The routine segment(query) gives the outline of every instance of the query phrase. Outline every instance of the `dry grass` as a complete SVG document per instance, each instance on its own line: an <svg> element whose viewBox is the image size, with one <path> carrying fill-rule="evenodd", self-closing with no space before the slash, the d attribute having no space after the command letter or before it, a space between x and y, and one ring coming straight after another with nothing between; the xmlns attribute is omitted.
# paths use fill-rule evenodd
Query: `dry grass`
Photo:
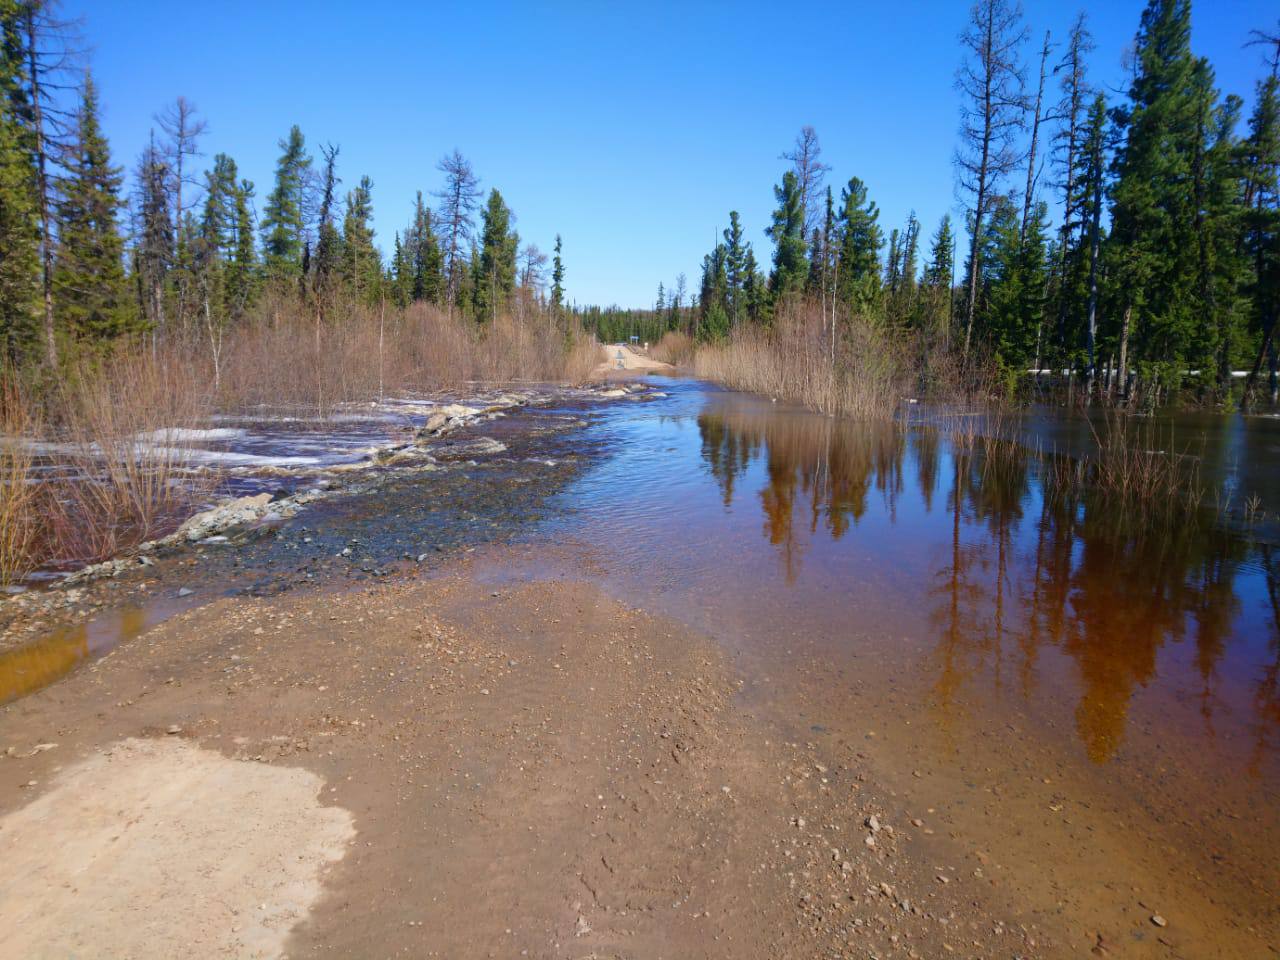
<svg viewBox="0 0 1280 960"><path fill-rule="evenodd" d="M858 318L839 324L833 341L830 325L815 304L798 303L782 306L769 328L740 326L725 343L700 346L693 361L696 374L733 388L767 395L801 404L823 413L845 415L863 419L892 419L903 397L912 393L907 352L879 327Z"/></svg>
<svg viewBox="0 0 1280 960"><path fill-rule="evenodd" d="M1124 413L1110 412L1100 429L1093 427L1094 451L1079 457L1046 455L1045 482L1053 493L1089 493L1123 507L1126 511L1146 517L1169 517L1194 513L1204 502L1207 491L1200 477L1200 458L1186 449L1179 449L1172 428L1165 430L1150 422L1143 423Z"/></svg>
<svg viewBox="0 0 1280 960"><path fill-rule="evenodd" d="M578 329L538 318L522 321L502 315L493 323L481 325L421 303L404 310L349 305L320 312L289 300L264 305L258 320L239 329L226 345L217 400L224 409L260 404L305 406L324 416L337 404L378 398L392 391L448 388L472 381L581 381L589 375L596 362L597 344Z"/></svg>
<svg viewBox="0 0 1280 960"><path fill-rule="evenodd" d="M676 366L687 366L692 364L696 351L696 345L692 338L683 332L675 331L669 331L664 333L661 339L649 349L648 356L655 361L666 363Z"/></svg>

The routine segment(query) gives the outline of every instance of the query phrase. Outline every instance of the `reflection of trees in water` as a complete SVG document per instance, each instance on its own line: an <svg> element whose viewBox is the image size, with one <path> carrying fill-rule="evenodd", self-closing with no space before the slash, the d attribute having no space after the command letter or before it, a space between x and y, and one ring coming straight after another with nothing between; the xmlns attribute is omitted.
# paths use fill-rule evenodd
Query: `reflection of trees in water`
<svg viewBox="0 0 1280 960"><path fill-rule="evenodd" d="M935 717L946 732L954 726L957 697L967 680L976 675L989 678L999 693L1005 682L1006 639L1010 606L1016 611L1020 606L1011 590L1010 565L1014 558L1013 535L1028 493L1028 464L1025 452L1014 446L977 443L969 449L952 451L952 484L946 505L951 520L948 561L937 573L933 593L941 599L932 616L941 633L934 655L938 665L938 678L933 687ZM1023 687L1028 686L1031 657L1024 648L1021 658Z"/></svg>
<svg viewBox="0 0 1280 960"><path fill-rule="evenodd" d="M931 590L938 633L934 706L940 725L951 726L962 691L970 684L988 685L997 695L1009 688L1028 701L1035 695L1039 657L1047 644L1064 652L1074 663L1081 688L1075 714L1077 732L1090 758L1101 763L1113 757L1122 743L1133 693L1157 679L1157 657L1166 644L1191 640L1199 683L1199 709L1210 737L1218 702L1218 672L1241 607L1236 584L1249 547L1240 539L1184 517L1165 523L1127 519L1114 503L1081 494L1044 495L1036 457L1011 444L979 441L966 449L949 451L935 432L913 431L729 405L699 417L704 457L728 504L751 461L763 458L767 480L760 494L766 539L777 548L789 580L797 574L806 528L839 539L866 515L872 493L880 493L886 514L894 520L904 485L904 462L910 456L925 509L932 512L938 486L948 474L948 544ZM1268 586L1275 616L1272 667L1257 680L1253 705L1259 763L1280 724L1280 589L1277 570L1267 552Z"/></svg>
<svg viewBox="0 0 1280 960"><path fill-rule="evenodd" d="M1253 734L1254 743L1249 765L1250 774L1256 775L1260 772L1263 760L1274 753L1278 745L1276 735L1280 728L1280 558L1275 557L1273 546L1264 543L1260 549L1266 583L1267 595L1273 629L1269 644L1269 661L1255 682L1254 695L1255 720Z"/></svg>
<svg viewBox="0 0 1280 960"><path fill-rule="evenodd" d="M803 547L796 524L801 523L812 534L823 528L833 539L839 539L866 514L868 496L873 489L882 494L889 517L895 516L897 498L903 488L902 466L904 442L902 433L890 426L874 426L812 415L775 414L771 411L761 412L729 404L720 410L704 413L699 418L703 458L719 484L725 505L732 503L736 485L754 458L763 455L767 481L760 494L766 539L778 549L789 581L797 574Z"/></svg>

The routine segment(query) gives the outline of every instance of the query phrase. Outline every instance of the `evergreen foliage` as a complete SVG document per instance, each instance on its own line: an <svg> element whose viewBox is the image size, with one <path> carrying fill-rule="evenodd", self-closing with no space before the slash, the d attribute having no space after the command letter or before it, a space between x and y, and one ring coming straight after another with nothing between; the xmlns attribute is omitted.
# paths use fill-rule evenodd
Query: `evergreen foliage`
<svg viewBox="0 0 1280 960"><path fill-rule="evenodd" d="M298 126L294 125L286 139L280 141L281 155L277 163L273 188L267 197L262 223L264 264L268 276L273 279L293 279L301 273L304 244L304 221L303 210L306 179L311 165L311 158L306 152L303 134ZM334 184L326 183L327 188L331 191Z"/></svg>

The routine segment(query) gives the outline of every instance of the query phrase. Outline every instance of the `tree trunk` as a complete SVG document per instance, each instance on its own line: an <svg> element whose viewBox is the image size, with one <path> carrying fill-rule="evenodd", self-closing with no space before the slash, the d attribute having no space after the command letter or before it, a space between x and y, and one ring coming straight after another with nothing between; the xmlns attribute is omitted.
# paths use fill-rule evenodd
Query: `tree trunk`
<svg viewBox="0 0 1280 960"><path fill-rule="evenodd" d="M53 256L49 204L50 191L47 164L47 143L45 135L41 85L36 40L35 3L27 6L26 25L28 56L37 161L37 184L41 237L40 247L43 303L43 328L47 366L52 370L58 366L58 353L55 332L52 284L52 262Z"/></svg>
<svg viewBox="0 0 1280 960"><path fill-rule="evenodd" d="M1033 200L1039 131L1042 119L1042 103L1048 57L1051 51L1050 44L1050 32L1046 31L1041 57L1038 89L1034 107L1028 157L1027 173L1020 233L1020 240L1025 241L1027 224Z"/></svg>
<svg viewBox="0 0 1280 960"><path fill-rule="evenodd" d="M1087 334L1088 372L1086 402L1092 395L1094 385L1096 361L1095 355L1096 345L1098 289L1097 269L1100 249L1100 217L1102 201L1102 186L1100 177L1094 184L1093 208L1091 221ZM1126 336L1128 327L1128 311L1126 311L1125 320Z"/></svg>
<svg viewBox="0 0 1280 960"><path fill-rule="evenodd" d="M1119 368L1117 377L1120 391L1121 399L1127 401L1129 397L1128 349L1130 333L1132 306L1128 305L1125 309L1123 316L1119 361Z"/></svg>
<svg viewBox="0 0 1280 960"><path fill-rule="evenodd" d="M1247 412L1251 405L1252 393L1264 359L1269 353L1271 358L1270 385L1273 403L1275 398L1276 375L1275 368L1275 355L1273 347L1273 339L1275 324L1274 314L1266 325L1264 335L1248 375L1245 382L1241 404L1241 412Z"/></svg>

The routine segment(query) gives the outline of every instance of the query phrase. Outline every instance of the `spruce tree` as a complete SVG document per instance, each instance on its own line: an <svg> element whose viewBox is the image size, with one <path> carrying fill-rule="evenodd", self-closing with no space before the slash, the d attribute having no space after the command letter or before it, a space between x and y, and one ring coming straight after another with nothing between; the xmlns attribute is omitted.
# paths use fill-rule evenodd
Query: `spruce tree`
<svg viewBox="0 0 1280 960"><path fill-rule="evenodd" d="M565 274L562 256L562 243L561 236L557 233L555 240L552 275L551 305L554 312L557 316L563 308L564 290L563 283Z"/></svg>
<svg viewBox="0 0 1280 960"><path fill-rule="evenodd" d="M237 242L237 222L235 198L238 188L238 173L234 160L222 153L215 156L213 168L206 174L205 196L198 235L192 249L199 313L212 336L215 324L219 330L227 319L226 273L228 263L234 258Z"/></svg>
<svg viewBox="0 0 1280 960"><path fill-rule="evenodd" d="M117 224L123 178L121 168L112 164L108 145L99 124L97 91L91 76L86 73L75 123L75 132L57 211L59 229L53 278L57 316L64 333L78 339L100 340L117 337L131 330L135 321L124 272L123 243Z"/></svg>
<svg viewBox="0 0 1280 960"><path fill-rule="evenodd" d="M1013 204L1003 197L990 218L991 248L984 252L984 298L978 328L1012 379L1033 363L1043 320L1047 278L1045 231L1047 222L1047 206L1041 202L1032 208L1030 219L1024 225Z"/></svg>
<svg viewBox="0 0 1280 960"><path fill-rule="evenodd" d="M307 174L313 161L306 152L304 138L299 126L293 125L287 138L279 142L281 155L277 163L273 188L267 197L262 224L264 264L268 278L275 280L295 279L301 273L304 236L303 200Z"/></svg>
<svg viewBox="0 0 1280 960"><path fill-rule="evenodd" d="M370 305L376 304L382 295L381 285L383 274L380 255L373 242L374 232L372 226L372 180L367 176L363 176L357 186L347 196L342 238L342 272L343 280L356 299Z"/></svg>
<svg viewBox="0 0 1280 960"><path fill-rule="evenodd" d="M725 269L727 288L727 302L730 325L736 326L739 321L745 277L745 268L746 248L739 215L736 210L730 212L730 226L723 232L725 248Z"/></svg>
<svg viewBox="0 0 1280 960"><path fill-rule="evenodd" d="M313 288L319 292L328 290L338 274L342 260L342 239L336 223L335 207L337 200L336 189L341 180L336 173L336 160L341 148L335 145L327 144L320 147L324 163L318 219L315 254L312 258L311 267Z"/></svg>
<svg viewBox="0 0 1280 960"><path fill-rule="evenodd" d="M929 257L923 276L923 281L926 315L929 322L937 329L948 330L952 321L954 270L954 236L949 215L944 215L932 239Z"/></svg>
<svg viewBox="0 0 1280 960"><path fill-rule="evenodd" d="M23 121L26 110L25 80L26 58L19 5L15 0L0 0L0 362L21 362L38 354L39 266L40 231L36 190L37 177L34 157Z"/></svg>
<svg viewBox="0 0 1280 960"><path fill-rule="evenodd" d="M406 252L412 268L412 300L441 304L444 294L443 257L434 228L430 209L424 204L421 190L416 195L414 218L406 236Z"/></svg>
<svg viewBox="0 0 1280 960"><path fill-rule="evenodd" d="M255 185L247 179L242 179L235 188L233 197L234 239L228 271L226 289L226 303L229 316L233 319L241 317L254 298L257 285L257 264L255 246L255 234L252 213L252 202L255 192Z"/></svg>
<svg viewBox="0 0 1280 960"><path fill-rule="evenodd" d="M413 267L407 251L401 243L400 235L398 231L394 234L392 262L390 280L393 302L402 309L408 306L412 300L413 284Z"/></svg>
<svg viewBox="0 0 1280 960"><path fill-rule="evenodd" d="M747 319L754 323L762 323L766 318L766 284L757 263L752 246L748 243L746 250L744 264L743 298Z"/></svg>
<svg viewBox="0 0 1280 960"><path fill-rule="evenodd" d="M855 176L842 191L839 226L840 246L837 274L837 292L840 299L856 311L862 312L870 309L878 303L881 289L879 252L884 243L883 234L877 222L879 214L876 204L868 199L866 186Z"/></svg>
<svg viewBox="0 0 1280 960"><path fill-rule="evenodd" d="M517 237L510 229L512 215L498 190L492 189L482 216L482 234L473 295L476 319L483 321L493 320L509 302L515 286Z"/></svg>
<svg viewBox="0 0 1280 960"><path fill-rule="evenodd" d="M773 188L778 206L772 216L772 226L766 231L775 244L773 271L769 283L770 294L775 302L802 290L808 273L804 229L805 213L801 189L795 173L788 170L783 176L781 184Z"/></svg>
<svg viewBox="0 0 1280 960"><path fill-rule="evenodd" d="M1198 323L1198 277L1199 245L1195 230L1196 204L1193 164L1200 149L1196 79L1197 67L1190 48L1190 0L1148 0L1137 38L1136 67L1126 106L1116 112L1116 121L1125 138L1116 155L1112 216L1116 279L1141 359L1162 363L1165 383L1177 377L1191 353ZM1129 330L1124 329L1122 354L1126 367Z"/></svg>
<svg viewBox="0 0 1280 960"><path fill-rule="evenodd" d="M1280 314L1280 80L1274 74L1259 85L1257 102L1249 123L1249 135L1242 150L1242 163L1244 184L1243 247L1251 269L1247 291L1251 296L1250 326L1257 344L1244 388L1242 408L1248 408L1263 359L1273 351L1277 319Z"/></svg>
<svg viewBox="0 0 1280 960"><path fill-rule="evenodd" d="M727 307L728 283L726 271L727 249L726 244L717 244L714 250L703 259L699 300L699 315L698 338L704 341L718 339L727 334L731 322Z"/></svg>
<svg viewBox="0 0 1280 960"><path fill-rule="evenodd" d="M154 332L162 336L166 323L166 290L169 270L174 259L176 236L170 214L170 168L166 157L156 146L153 135L139 162L137 173L137 202L138 220L137 229L136 270L143 315Z"/></svg>

